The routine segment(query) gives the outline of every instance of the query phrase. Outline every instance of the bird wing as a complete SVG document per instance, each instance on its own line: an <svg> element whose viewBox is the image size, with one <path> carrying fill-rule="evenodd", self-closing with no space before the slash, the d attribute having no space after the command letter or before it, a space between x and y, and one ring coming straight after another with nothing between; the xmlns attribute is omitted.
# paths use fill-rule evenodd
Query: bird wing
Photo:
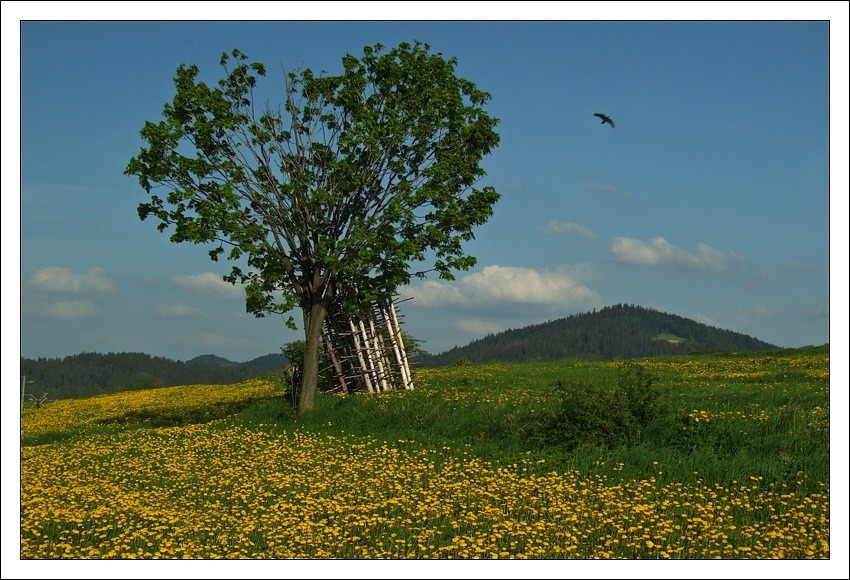
<svg viewBox="0 0 850 580"><path fill-rule="evenodd" d="M596 113L593 115L598 117L603 120L602 121L603 124L607 122L608 123L613 127L615 126L614 123L611 118L607 115L599 113Z"/></svg>

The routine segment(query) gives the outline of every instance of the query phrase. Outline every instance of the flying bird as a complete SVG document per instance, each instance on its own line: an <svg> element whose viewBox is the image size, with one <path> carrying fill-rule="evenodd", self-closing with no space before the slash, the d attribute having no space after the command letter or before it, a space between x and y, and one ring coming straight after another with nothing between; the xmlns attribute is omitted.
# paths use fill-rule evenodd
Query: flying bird
<svg viewBox="0 0 850 580"><path fill-rule="evenodd" d="M601 125L606 123L610 124L614 129L615 125L612 119L607 115L600 113L596 113L593 115L602 119Z"/></svg>

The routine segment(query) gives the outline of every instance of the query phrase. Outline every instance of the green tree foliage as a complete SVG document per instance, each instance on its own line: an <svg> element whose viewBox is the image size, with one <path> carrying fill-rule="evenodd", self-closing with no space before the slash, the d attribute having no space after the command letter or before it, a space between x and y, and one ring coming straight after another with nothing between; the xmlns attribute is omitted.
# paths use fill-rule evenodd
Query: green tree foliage
<svg viewBox="0 0 850 580"><path fill-rule="evenodd" d="M139 217L157 219L159 231L171 231L171 241L213 245L209 256L216 261L222 254L236 263L224 279L245 285L247 310L257 316L286 313L299 306L302 311L305 336L305 359L298 413L311 411L317 387L321 327L333 302L342 303L344 312L354 314L364 303L391 298L398 287L433 270L446 279L476 262L462 250L462 243L473 238L473 228L487 221L500 195L491 187L474 187L485 174L479 163L498 143L497 121L482 109L491 96L455 74L456 59L432 53L428 45L418 42L384 52L384 46L365 47L360 59L349 54L342 58L343 72L336 76L316 75L309 69L286 74L281 104L276 107L258 96L258 77L265 77L265 67L235 50L220 59L226 75L214 88L199 80L198 66L179 66L175 79L176 94L159 123L146 122L141 134L147 145L129 164L125 173L135 175L150 198L139 206ZM414 263L423 267L412 273Z"/></svg>
<svg viewBox="0 0 850 580"><path fill-rule="evenodd" d="M682 317L632 305L617 305L519 329L513 329L487 336L462 347L457 347L440 354L418 356L418 362L424 366L446 366L463 356L476 363L482 362L575 359L598 360L617 360L708 351L728 351L733 352L773 350L777 347L749 336L699 323Z"/></svg>

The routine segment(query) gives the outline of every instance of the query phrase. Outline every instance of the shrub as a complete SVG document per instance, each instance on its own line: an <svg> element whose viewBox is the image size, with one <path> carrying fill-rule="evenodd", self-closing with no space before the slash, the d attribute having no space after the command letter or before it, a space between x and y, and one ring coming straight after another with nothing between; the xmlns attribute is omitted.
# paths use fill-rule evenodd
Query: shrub
<svg viewBox="0 0 850 580"><path fill-rule="evenodd" d="M657 421L669 416L671 406L666 393L657 386L656 379L639 365L632 363L626 363L613 386L557 381L552 384L559 398L559 403L555 411L544 424L545 432L544 437L549 443L574 447L583 444L602 445L609 448L628 443L638 443L647 428Z"/></svg>
<svg viewBox="0 0 850 580"><path fill-rule="evenodd" d="M465 356L461 356L453 362L452 366L458 367L467 366L471 365L472 363L470 359L469 359Z"/></svg>

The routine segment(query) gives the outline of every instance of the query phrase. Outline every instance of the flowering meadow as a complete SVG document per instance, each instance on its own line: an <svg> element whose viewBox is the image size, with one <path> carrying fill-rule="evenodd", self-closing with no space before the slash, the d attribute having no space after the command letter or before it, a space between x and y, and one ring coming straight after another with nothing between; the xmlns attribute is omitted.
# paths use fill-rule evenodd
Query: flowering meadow
<svg viewBox="0 0 850 580"><path fill-rule="evenodd" d="M586 442L565 447L539 436L558 404L552 381L604 383L622 370L622 362L565 362L462 366L417 370L416 390L372 395L321 394L312 415L297 419L287 406L287 398L273 377L232 385L193 385L49 402L41 409L25 408L21 423L21 557L25 559L235 559L472 559L829 559L829 360L827 352L650 359L637 363L654 377L672 404L669 419L616 448Z"/></svg>

